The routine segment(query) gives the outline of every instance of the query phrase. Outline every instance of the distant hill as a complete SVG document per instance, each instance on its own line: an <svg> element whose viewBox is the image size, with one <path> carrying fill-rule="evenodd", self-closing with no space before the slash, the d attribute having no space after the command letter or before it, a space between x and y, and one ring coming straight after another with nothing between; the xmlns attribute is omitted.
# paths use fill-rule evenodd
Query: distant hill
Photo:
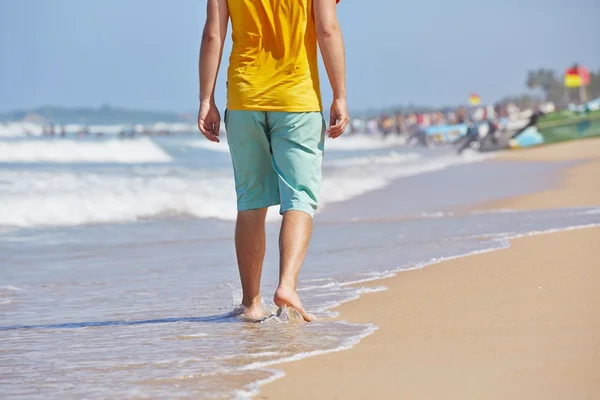
<svg viewBox="0 0 600 400"><path fill-rule="evenodd" d="M71 108L52 106L41 107L33 110L19 110L3 114L0 114L0 121L27 121L43 123L62 124L67 124L71 123L97 125L128 124L150 124L160 122L172 123L179 122L189 122L195 119L194 115L181 113L134 110L104 105L98 108Z"/></svg>

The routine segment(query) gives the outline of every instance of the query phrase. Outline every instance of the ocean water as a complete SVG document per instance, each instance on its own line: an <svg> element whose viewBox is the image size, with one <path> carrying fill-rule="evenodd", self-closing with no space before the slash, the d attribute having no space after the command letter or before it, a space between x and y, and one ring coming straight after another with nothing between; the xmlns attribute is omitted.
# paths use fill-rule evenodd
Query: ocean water
<svg viewBox="0 0 600 400"><path fill-rule="evenodd" d="M314 236L300 280L299 290L306 307L318 320L310 324L273 317L261 323L244 322L236 313L241 297L233 243L235 197L227 145L214 145L196 136L185 136L120 140L113 137L81 140L11 137L0 140L0 362L4 369L0 377L0 397L17 399L58 398L247 398L257 393L261 384L280 377L277 363L352 347L378 327L347 322L335 317L334 306L376 289L361 287L362 283L457 256L505 248L510 237L600 224L600 209L590 208L537 211L467 212L470 204L548 187L559 164L502 164L476 154L458 156L448 150L398 146L395 142L354 137L328 142L322 192L323 206L316 219ZM276 287L278 270L276 249L279 217L275 208L269 215L267 254L262 287L265 309L276 312L270 298Z"/></svg>

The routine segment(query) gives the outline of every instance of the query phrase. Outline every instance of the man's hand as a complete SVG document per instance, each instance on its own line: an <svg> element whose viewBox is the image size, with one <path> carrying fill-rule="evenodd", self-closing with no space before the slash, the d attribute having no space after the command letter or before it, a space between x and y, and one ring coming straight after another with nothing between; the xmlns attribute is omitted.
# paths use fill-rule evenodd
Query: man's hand
<svg viewBox="0 0 600 400"><path fill-rule="evenodd" d="M346 77L345 66L344 44L342 35L336 13L336 2L329 0L313 0L313 11L317 35L320 49L332 89L334 100L330 112L330 124L327 135L331 138L337 138L344 132L349 121L346 100L346 86L345 81Z"/></svg>
<svg viewBox="0 0 600 400"><path fill-rule="evenodd" d="M214 102L204 102L200 104L198 116L198 128L207 139L213 142L219 143L220 141L218 137L219 136L220 126L221 119L220 114Z"/></svg>
<svg viewBox="0 0 600 400"><path fill-rule="evenodd" d="M216 81L220 65L224 41L226 36L229 18L228 4L227 0L207 0L207 18L203 32L199 63L199 94L200 106L198 116L198 126L200 130L207 139L214 142L219 142L218 138L220 127L220 114L214 102L214 96Z"/></svg>
<svg viewBox="0 0 600 400"><path fill-rule="evenodd" d="M328 136L333 139L338 137L343 134L349 122L349 118L347 108L346 99L335 99L332 104L330 111L330 126L328 130Z"/></svg>

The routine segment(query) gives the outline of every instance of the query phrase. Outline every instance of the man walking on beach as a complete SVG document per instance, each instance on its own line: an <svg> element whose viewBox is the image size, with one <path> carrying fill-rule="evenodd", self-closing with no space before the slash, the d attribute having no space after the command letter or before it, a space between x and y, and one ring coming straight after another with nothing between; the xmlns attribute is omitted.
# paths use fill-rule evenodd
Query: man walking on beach
<svg viewBox="0 0 600 400"><path fill-rule="evenodd" d="M220 115L214 100L214 89L229 20L231 18L233 44L228 72L227 109L225 113L225 122L234 171L238 211L235 239L237 257L243 293L242 303L246 317L257 319L263 316L260 297L260 282L266 245L265 220L268 206L279 205L283 219L279 238L280 256L280 279L273 301L279 308L288 306L300 312L307 322L311 319L303 307L296 290L297 279L310 241L313 217L317 209L326 126L322 116L317 51L318 42L332 88L334 98L330 113L329 138L336 138L344 132L348 122L346 101L344 47L336 12L336 0L208 0L207 15L200 54L200 107L197 126L208 140L219 142Z"/></svg>

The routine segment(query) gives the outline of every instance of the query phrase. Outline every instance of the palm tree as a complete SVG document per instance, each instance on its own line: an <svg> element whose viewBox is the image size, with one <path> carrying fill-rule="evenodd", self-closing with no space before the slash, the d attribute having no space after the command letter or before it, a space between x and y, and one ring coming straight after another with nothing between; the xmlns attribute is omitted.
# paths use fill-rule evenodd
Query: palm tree
<svg viewBox="0 0 600 400"><path fill-rule="evenodd" d="M540 85L545 94L545 95L547 99L549 88L556 82L557 82L554 71L549 69L544 69L540 70L541 80Z"/></svg>
<svg viewBox="0 0 600 400"><path fill-rule="evenodd" d="M551 87L558 83L555 71L550 69L546 69L542 68L542 69L528 71L526 82L527 87L531 90L539 89L543 91L546 101Z"/></svg>
<svg viewBox="0 0 600 400"><path fill-rule="evenodd" d="M531 90L534 90L538 88L540 84L538 71L535 71L532 70L528 71L526 83L527 87Z"/></svg>

